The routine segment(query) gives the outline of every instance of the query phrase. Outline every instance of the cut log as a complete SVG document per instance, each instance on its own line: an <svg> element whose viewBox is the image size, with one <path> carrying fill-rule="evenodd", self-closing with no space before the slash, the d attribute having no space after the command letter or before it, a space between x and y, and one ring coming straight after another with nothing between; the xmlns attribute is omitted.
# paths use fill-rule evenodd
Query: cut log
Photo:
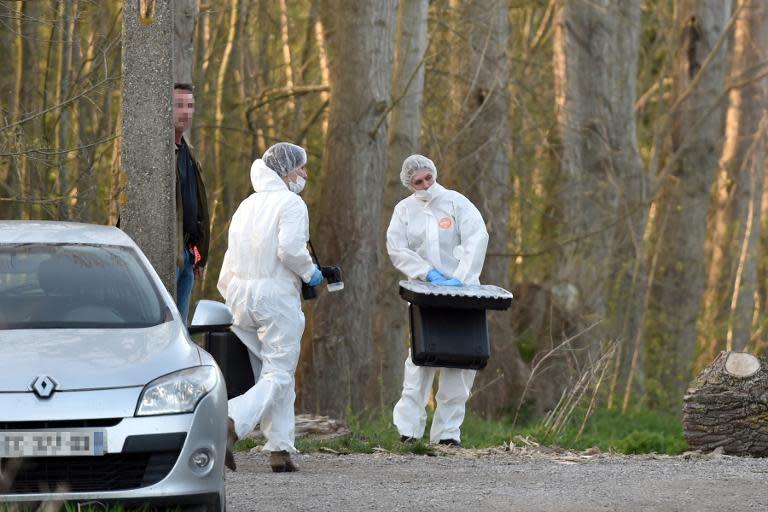
<svg viewBox="0 0 768 512"><path fill-rule="evenodd" d="M706 453L721 447L724 454L761 457L768 456L768 359L756 357L750 354L735 352L721 352L711 365L702 370L698 376L694 387L690 388L684 397L683 412L683 423L684 435L691 450L700 450Z"/></svg>

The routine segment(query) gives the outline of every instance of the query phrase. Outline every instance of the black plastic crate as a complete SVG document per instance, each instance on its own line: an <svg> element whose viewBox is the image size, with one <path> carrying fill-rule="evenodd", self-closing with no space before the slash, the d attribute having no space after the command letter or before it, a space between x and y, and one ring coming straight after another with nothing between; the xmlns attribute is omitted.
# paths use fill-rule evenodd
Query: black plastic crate
<svg viewBox="0 0 768 512"><path fill-rule="evenodd" d="M409 308L410 315L412 360L417 366L425 366L470 369L480 370L486 366L490 355L490 346L485 309L460 309L425 307L411 304Z"/></svg>
<svg viewBox="0 0 768 512"><path fill-rule="evenodd" d="M486 366L490 355L490 343L486 315L486 309L503 310L510 307L513 297L509 291L493 285L442 286L420 281L400 281L399 291L402 298L410 303L410 316L412 360L417 366L425 366L470 369L480 370Z"/></svg>

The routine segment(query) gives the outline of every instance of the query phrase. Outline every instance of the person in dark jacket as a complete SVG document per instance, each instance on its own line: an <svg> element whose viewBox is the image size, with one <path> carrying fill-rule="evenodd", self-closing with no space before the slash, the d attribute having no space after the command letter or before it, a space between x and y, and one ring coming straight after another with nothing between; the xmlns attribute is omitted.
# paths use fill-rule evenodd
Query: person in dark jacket
<svg viewBox="0 0 768 512"><path fill-rule="evenodd" d="M207 262L210 234L210 222L208 208L201 167L182 133L191 125L195 102L192 86L188 84L174 84L173 107L176 150L176 201L178 242L177 265L177 305L185 323L187 323L191 296L194 280L200 277Z"/></svg>

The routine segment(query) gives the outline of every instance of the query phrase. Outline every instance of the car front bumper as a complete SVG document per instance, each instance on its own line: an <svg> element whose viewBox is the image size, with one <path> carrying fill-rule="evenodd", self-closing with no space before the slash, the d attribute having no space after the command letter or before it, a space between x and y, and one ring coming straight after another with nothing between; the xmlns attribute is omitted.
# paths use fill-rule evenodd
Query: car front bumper
<svg viewBox="0 0 768 512"><path fill-rule="evenodd" d="M219 384L201 400L193 413L184 414L136 417L125 417L116 424L98 428L105 433L106 442L105 459L98 456L72 458L79 464L101 464L105 468L111 465L110 458L141 457L136 453L154 457L154 452L165 453L165 467L157 466L152 476L139 476L139 482L118 490L88 489L88 483L78 482L74 491L65 484L60 486L47 484L46 488L33 491L27 486L18 485L14 489L12 466L5 476L10 482L0 493L0 502L44 502L48 501L149 503L178 504L194 502L211 502L216 495L224 499L224 460L226 441L227 402L222 379ZM119 406L105 397L104 402L114 404L103 408L94 408L92 415L79 417L110 417L119 412ZM191 459L202 450L210 457L210 463L199 468ZM130 390L103 390L105 394L115 391L117 395L135 394L134 405L142 389L131 388ZM52 409L40 417L64 420L66 415ZM6 410L2 401L11 399L0 395L0 410ZM54 457L48 457L42 462L57 464ZM143 483L157 481L148 485Z"/></svg>

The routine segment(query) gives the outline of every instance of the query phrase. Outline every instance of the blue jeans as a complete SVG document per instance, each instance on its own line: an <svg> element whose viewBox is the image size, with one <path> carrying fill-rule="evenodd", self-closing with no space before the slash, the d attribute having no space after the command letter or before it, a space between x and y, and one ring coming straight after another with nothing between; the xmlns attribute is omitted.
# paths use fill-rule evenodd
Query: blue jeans
<svg viewBox="0 0 768 512"><path fill-rule="evenodd" d="M177 267L176 272L177 305L184 323L188 324L188 318L191 294L194 283L193 263L192 256L189 249L185 248L183 252L183 260L184 264L182 268Z"/></svg>

